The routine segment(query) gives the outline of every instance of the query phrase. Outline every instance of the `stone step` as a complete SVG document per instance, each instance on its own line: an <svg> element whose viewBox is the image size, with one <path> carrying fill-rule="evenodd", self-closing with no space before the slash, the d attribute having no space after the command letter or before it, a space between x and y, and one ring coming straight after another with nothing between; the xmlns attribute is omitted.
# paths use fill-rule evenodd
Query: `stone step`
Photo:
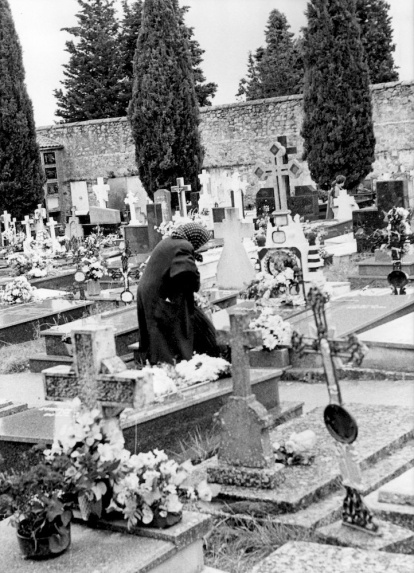
<svg viewBox="0 0 414 573"><path fill-rule="evenodd" d="M414 533L408 529L391 523L376 519L379 528L378 535L374 535L343 525L340 520L316 530L316 537L323 543L367 550L380 551L384 551L394 553L414 554Z"/></svg>
<svg viewBox="0 0 414 573"><path fill-rule="evenodd" d="M31 373L39 373L48 368L61 365L71 365L73 362L73 357L69 356L61 355L50 355L43 353L39 353L34 357L29 358L29 365ZM134 358L132 353L128 353L120 357L126 364L133 362Z"/></svg>
<svg viewBox="0 0 414 573"><path fill-rule="evenodd" d="M4 403L0 404L0 418L1 418L14 414L24 411L28 409L28 407L26 403L18 403L6 402L8 403Z"/></svg>
<svg viewBox="0 0 414 573"><path fill-rule="evenodd" d="M347 573L351 572L370 573L412 573L414 569L414 557L410 555L402 555L372 550L368 551L360 549L337 547L315 543L296 541L291 541L282 546L262 561L252 569L251 573Z"/></svg>

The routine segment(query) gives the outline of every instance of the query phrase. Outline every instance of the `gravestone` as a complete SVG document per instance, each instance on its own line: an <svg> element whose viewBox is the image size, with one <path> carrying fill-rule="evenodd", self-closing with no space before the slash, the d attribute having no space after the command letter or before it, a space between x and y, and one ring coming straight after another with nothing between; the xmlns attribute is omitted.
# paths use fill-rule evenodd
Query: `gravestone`
<svg viewBox="0 0 414 573"><path fill-rule="evenodd" d="M191 191L191 185L184 185L184 178L176 178L177 185L171 187L171 193L177 193L177 197L179 206L180 214L181 217L187 217L187 202L186 193Z"/></svg>
<svg viewBox="0 0 414 573"><path fill-rule="evenodd" d="M40 204L39 204L37 209L35 210L34 215L35 224L36 240L40 240L40 241L44 238L45 234L44 219L47 215L46 209Z"/></svg>
<svg viewBox="0 0 414 573"><path fill-rule="evenodd" d="M257 331L249 330L249 324L252 317L252 312L245 308L234 308L229 312L230 318L230 331L218 331L220 342L230 342L232 359L233 394L218 413L218 420L220 428L220 444L218 454L218 464L207 469L208 481L227 485L248 486L259 488L274 488L278 483L279 470L276 466L270 438L271 419L268 412L256 399L252 392L250 379L249 350L262 343L261 335Z"/></svg>
<svg viewBox="0 0 414 573"><path fill-rule="evenodd" d="M385 216L388 212L388 211L394 207L402 207L408 209L409 207L408 192L408 180L393 180L389 181L377 181L376 189L377 197L377 210Z"/></svg>
<svg viewBox="0 0 414 573"><path fill-rule="evenodd" d="M52 246L52 252L55 253L60 252L62 251L62 247L56 237L56 232L55 228L57 224L57 223L53 218L49 218L48 222L46 224L49 228L50 235Z"/></svg>
<svg viewBox="0 0 414 573"><path fill-rule="evenodd" d="M163 222L168 223L166 222L172 221L171 198L171 192L166 189L158 189L154 194L154 204L160 204L162 208L162 216Z"/></svg>
<svg viewBox="0 0 414 573"><path fill-rule="evenodd" d="M214 229L214 238L223 238L224 242L223 249L217 267L217 287L224 289L236 289L241 290L255 278L255 271L242 242L244 237L252 237L254 230L254 224L240 221L238 217L238 210L235 208L225 208L225 219L220 223L215 224Z"/></svg>
<svg viewBox="0 0 414 573"><path fill-rule="evenodd" d="M124 199L124 203L129 206L130 218L130 224L133 224L137 222L136 210L135 209L136 202L136 198L133 192L129 191L126 198Z"/></svg>
<svg viewBox="0 0 414 573"><path fill-rule="evenodd" d="M102 208L106 208L108 200L108 191L110 190L110 186L104 183L104 177L97 177L97 184L92 186L94 192L98 202L98 206Z"/></svg>
<svg viewBox="0 0 414 573"><path fill-rule="evenodd" d="M223 207L215 207L212 209L213 213L213 223L221 223L224 221L225 217L225 208Z"/></svg>
<svg viewBox="0 0 414 573"><path fill-rule="evenodd" d="M89 212L89 199L87 185L86 181L70 181L71 196L72 206L75 207L75 215L87 215Z"/></svg>

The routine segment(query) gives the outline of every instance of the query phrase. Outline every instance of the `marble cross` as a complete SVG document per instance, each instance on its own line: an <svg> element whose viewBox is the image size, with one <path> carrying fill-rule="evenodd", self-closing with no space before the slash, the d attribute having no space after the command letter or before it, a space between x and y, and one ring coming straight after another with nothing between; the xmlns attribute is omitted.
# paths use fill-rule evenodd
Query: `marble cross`
<svg viewBox="0 0 414 573"><path fill-rule="evenodd" d="M136 204L137 200L135 196L132 191L129 191L126 198L124 199L124 203L129 206L130 216L130 223L135 223L137 222L137 218L135 209L134 205Z"/></svg>
<svg viewBox="0 0 414 573"><path fill-rule="evenodd" d="M45 395L47 400L56 401L70 400L79 397L82 404L88 408L100 407L105 417L110 418L118 416L125 407L141 408L154 400L154 392L152 376L137 370L128 369L116 352L114 331L112 327L96 324L77 329L72 332L72 338L74 361L74 366L63 365L50 368L43 371Z"/></svg>
<svg viewBox="0 0 414 573"><path fill-rule="evenodd" d="M92 188L97 198L99 205L99 207L103 208L107 208L108 194L109 189L110 191L110 187L108 184L104 184L104 178L98 176L97 180L97 184L92 186Z"/></svg>
<svg viewBox="0 0 414 573"><path fill-rule="evenodd" d="M256 164L253 171L256 176L261 180L267 180L275 191L275 203L276 211L287 211L287 198L290 193L290 176L297 178L302 173L303 169L296 159L289 161L289 154L297 151L296 147L286 148L287 140L285 136L282 136L270 147L270 164L265 165L261 163Z"/></svg>
<svg viewBox="0 0 414 573"><path fill-rule="evenodd" d="M184 185L184 178L177 178L177 185L171 187L171 192L177 193L178 197L180 212L181 217L187 217L187 207L186 192L191 191L191 185Z"/></svg>
<svg viewBox="0 0 414 573"><path fill-rule="evenodd" d="M359 342L356 336L350 336L348 340L332 340L330 330L327 324L325 310L325 296L315 287L308 292L308 301L313 311L315 322L316 339L311 338L304 342L304 338L294 333L292 340L293 348L304 351L318 349L321 354L326 380L330 403L326 408L324 414L325 425L335 441L340 470L342 478L342 483L346 490L346 495L343 502L342 517L342 524L373 534L377 534L378 528L368 507L364 504L361 493L362 487L362 476L357 454L354 445L358 435L358 426L351 414L344 408L334 359L335 355L354 358L357 363L361 363L363 356L363 346Z"/></svg>

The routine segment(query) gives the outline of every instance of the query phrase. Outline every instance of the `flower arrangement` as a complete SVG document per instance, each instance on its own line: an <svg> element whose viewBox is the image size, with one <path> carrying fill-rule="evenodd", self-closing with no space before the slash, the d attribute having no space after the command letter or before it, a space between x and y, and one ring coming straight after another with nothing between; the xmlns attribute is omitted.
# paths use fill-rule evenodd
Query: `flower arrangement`
<svg viewBox="0 0 414 573"><path fill-rule="evenodd" d="M205 354L195 354L189 361L183 360L175 365L175 370L181 380L178 384L179 387L187 386L203 382L208 382L217 380L222 377L229 376L231 372L231 367L230 363L222 358L209 356Z"/></svg>
<svg viewBox="0 0 414 573"><path fill-rule="evenodd" d="M254 300L275 298L289 291L290 287L297 284L297 282L294 271L291 267L284 267L284 269L277 273L275 276L269 273L262 272L257 274L256 278L240 293L240 297L244 299L252 299Z"/></svg>
<svg viewBox="0 0 414 573"><path fill-rule="evenodd" d="M169 237L173 231L182 225L189 223L197 223L205 227L206 227L205 221L199 214L195 212L186 217L183 217L176 215L173 216L173 220L168 222L162 222L159 227L154 227L163 237L163 239Z"/></svg>
<svg viewBox="0 0 414 573"><path fill-rule="evenodd" d="M26 274L30 270L32 266L30 259L25 254L21 253L16 253L8 256L7 260L8 264L11 268L11 272L12 276L18 276Z"/></svg>
<svg viewBox="0 0 414 573"><path fill-rule="evenodd" d="M27 276L34 278L44 277L48 274L50 265L50 261L38 254L33 254L30 260L31 265L31 269L27 272Z"/></svg>
<svg viewBox="0 0 414 573"><path fill-rule="evenodd" d="M100 259L95 259L86 257L81 260L80 265L80 269L85 276L85 280L93 280L97 281L103 277L105 272L105 264L104 260Z"/></svg>
<svg viewBox="0 0 414 573"><path fill-rule="evenodd" d="M316 434L311 430L306 430L299 433L292 433L288 440L286 442L276 443L273 444L273 450L275 454L277 463L282 463L285 465L310 465L314 459L313 449L316 443Z"/></svg>
<svg viewBox="0 0 414 573"><path fill-rule="evenodd" d="M33 300L35 291L35 287L32 287L23 274L22 276L17 277L7 284L4 290L0 291L0 303L2 304L9 305L25 303L29 302Z"/></svg>
<svg viewBox="0 0 414 573"><path fill-rule="evenodd" d="M289 322L285 321L278 315L274 314L271 308L263 308L258 317L254 319L250 322L249 328L261 332L263 341L262 345L264 349L270 351L277 348L291 346L292 328Z"/></svg>

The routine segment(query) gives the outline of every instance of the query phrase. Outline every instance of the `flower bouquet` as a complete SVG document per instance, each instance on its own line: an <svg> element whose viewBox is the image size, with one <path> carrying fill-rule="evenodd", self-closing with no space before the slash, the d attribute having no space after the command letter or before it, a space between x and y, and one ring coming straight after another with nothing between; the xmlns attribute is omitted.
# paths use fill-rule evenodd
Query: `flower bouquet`
<svg viewBox="0 0 414 573"><path fill-rule="evenodd" d="M278 315L274 314L273 310L269 308L263 308L258 317L254 319L250 322L249 328L261 332L263 341L262 345L264 349L270 351L278 348L291 346L292 328L289 322L285 321Z"/></svg>
<svg viewBox="0 0 414 573"><path fill-rule="evenodd" d="M314 459L313 449L316 443L316 434L311 430L306 430L299 433L292 433L287 441L273 444L273 450L275 454L275 461L278 463L282 463L285 465L310 465Z"/></svg>
<svg viewBox="0 0 414 573"><path fill-rule="evenodd" d="M81 260L80 265L80 269L84 276L84 280L93 280L97 281L103 277L105 272L105 263L103 260L95 258L88 258L86 257Z"/></svg>
<svg viewBox="0 0 414 573"><path fill-rule="evenodd" d="M32 267L32 264L29 258L25 254L21 253L16 253L8 256L7 260L8 264L11 268L11 276L18 276L26 274Z"/></svg>
<svg viewBox="0 0 414 573"><path fill-rule="evenodd" d="M300 304L301 301L297 300L290 294L292 290L298 291L298 283L294 270L288 266L274 275L263 272L257 274L256 278L240 293L240 298L254 300L259 304L265 306L278 306L282 303L287 304Z"/></svg>
<svg viewBox="0 0 414 573"><path fill-rule="evenodd" d="M189 361L183 360L175 365L175 370L178 376L177 385L180 388L204 382L211 382L231 375L231 364L222 358L209 356L205 354L195 354Z"/></svg>
<svg viewBox="0 0 414 573"><path fill-rule="evenodd" d="M49 260L43 257L38 254L34 254L31 258L30 263L31 261L31 269L27 272L27 276L34 278L45 277L48 273L50 264Z"/></svg>
<svg viewBox="0 0 414 573"><path fill-rule="evenodd" d="M7 284L4 290L0 291L0 304L9 305L20 304L29 302L34 299L34 294L36 289L30 285L25 276L21 276L17 277Z"/></svg>

